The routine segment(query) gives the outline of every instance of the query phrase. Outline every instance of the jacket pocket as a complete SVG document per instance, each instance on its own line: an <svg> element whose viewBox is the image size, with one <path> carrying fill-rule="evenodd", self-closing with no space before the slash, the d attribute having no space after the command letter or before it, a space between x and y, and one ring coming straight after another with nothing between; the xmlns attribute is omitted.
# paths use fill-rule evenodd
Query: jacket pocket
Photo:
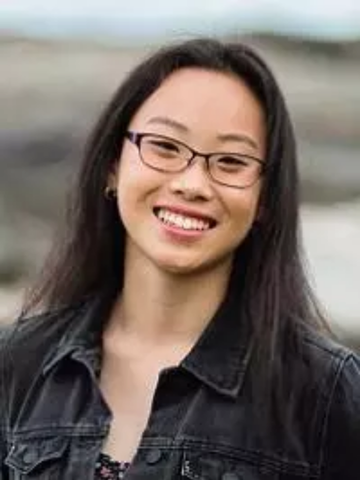
<svg viewBox="0 0 360 480"><path fill-rule="evenodd" d="M185 452L183 456L181 471L182 478L192 480L276 480L280 478L279 473L275 471L271 471L262 464L259 457L259 462L248 462L244 460L230 458L219 453L201 452L197 453L191 452Z"/></svg>
<svg viewBox="0 0 360 480"><path fill-rule="evenodd" d="M53 480L60 478L55 472L60 472L59 461L63 456L69 441L65 438L59 438L47 437L49 438L34 439L30 438L24 439L16 439L13 444L5 460L5 464L9 467L9 478L12 480L30 479L39 480L51 478Z"/></svg>

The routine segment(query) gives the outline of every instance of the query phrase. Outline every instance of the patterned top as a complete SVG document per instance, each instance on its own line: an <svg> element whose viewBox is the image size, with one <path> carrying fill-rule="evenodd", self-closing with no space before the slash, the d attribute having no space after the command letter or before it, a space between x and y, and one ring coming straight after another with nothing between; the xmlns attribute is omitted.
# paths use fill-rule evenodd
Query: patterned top
<svg viewBox="0 0 360 480"><path fill-rule="evenodd" d="M96 464L95 475L95 480L115 480L124 479L127 470L130 464L129 462L121 462L114 460L107 454L101 453L98 460Z"/></svg>

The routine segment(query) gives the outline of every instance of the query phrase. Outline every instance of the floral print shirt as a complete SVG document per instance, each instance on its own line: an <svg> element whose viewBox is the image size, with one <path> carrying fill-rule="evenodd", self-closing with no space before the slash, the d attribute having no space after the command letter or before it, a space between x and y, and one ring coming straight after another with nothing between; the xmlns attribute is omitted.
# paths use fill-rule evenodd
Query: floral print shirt
<svg viewBox="0 0 360 480"><path fill-rule="evenodd" d="M118 480L123 479L128 468L130 464L127 462L121 462L114 460L107 454L101 453L98 460L96 464L95 475L95 480Z"/></svg>

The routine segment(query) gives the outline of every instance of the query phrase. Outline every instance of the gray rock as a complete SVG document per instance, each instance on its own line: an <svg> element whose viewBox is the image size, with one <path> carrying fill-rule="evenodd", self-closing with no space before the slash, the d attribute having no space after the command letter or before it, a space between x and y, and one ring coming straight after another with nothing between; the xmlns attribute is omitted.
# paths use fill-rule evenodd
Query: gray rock
<svg viewBox="0 0 360 480"><path fill-rule="evenodd" d="M89 43L30 41L5 38L0 43L0 54L2 69L0 80L0 191L15 208L26 208L32 213L50 217L58 213L58 205L62 202L69 171L73 171L80 157L84 140L101 109L126 73L146 52L146 48L107 47ZM300 164L304 200L314 202L338 201L360 196L360 90L358 86L360 66L357 55L352 55L344 48L322 48L293 41L251 38L247 41L257 47L269 61L285 92L295 124L299 140Z"/></svg>
<svg viewBox="0 0 360 480"><path fill-rule="evenodd" d="M62 215L65 193L74 176L81 154L85 138L103 106L126 73L146 53L146 49L103 46L89 43L31 41L0 37L0 105L0 283L17 283L32 277L42 261L50 243L54 225ZM359 238L360 159L360 49L354 45L314 44L277 39L250 38L247 40L262 52L272 67L284 90L294 121L299 142L300 168L303 190L305 235L306 245L320 297L329 308L330 315L349 336L360 338L358 327L360 323L358 297L359 285ZM334 203L347 201L343 208Z"/></svg>

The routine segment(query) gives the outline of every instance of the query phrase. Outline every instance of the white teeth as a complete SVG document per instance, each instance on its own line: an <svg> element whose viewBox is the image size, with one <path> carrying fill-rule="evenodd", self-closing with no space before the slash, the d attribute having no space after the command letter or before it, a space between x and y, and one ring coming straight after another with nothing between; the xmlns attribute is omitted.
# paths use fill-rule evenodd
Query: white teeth
<svg viewBox="0 0 360 480"><path fill-rule="evenodd" d="M183 227L186 229L190 229L192 224L192 221L188 218L186 218L183 222Z"/></svg>
<svg viewBox="0 0 360 480"><path fill-rule="evenodd" d="M162 221L167 224L177 226L175 227L181 228L185 230L198 230L202 231L210 228L210 223L206 221L197 219L179 214L171 212L165 209L159 209L156 214L158 218Z"/></svg>

